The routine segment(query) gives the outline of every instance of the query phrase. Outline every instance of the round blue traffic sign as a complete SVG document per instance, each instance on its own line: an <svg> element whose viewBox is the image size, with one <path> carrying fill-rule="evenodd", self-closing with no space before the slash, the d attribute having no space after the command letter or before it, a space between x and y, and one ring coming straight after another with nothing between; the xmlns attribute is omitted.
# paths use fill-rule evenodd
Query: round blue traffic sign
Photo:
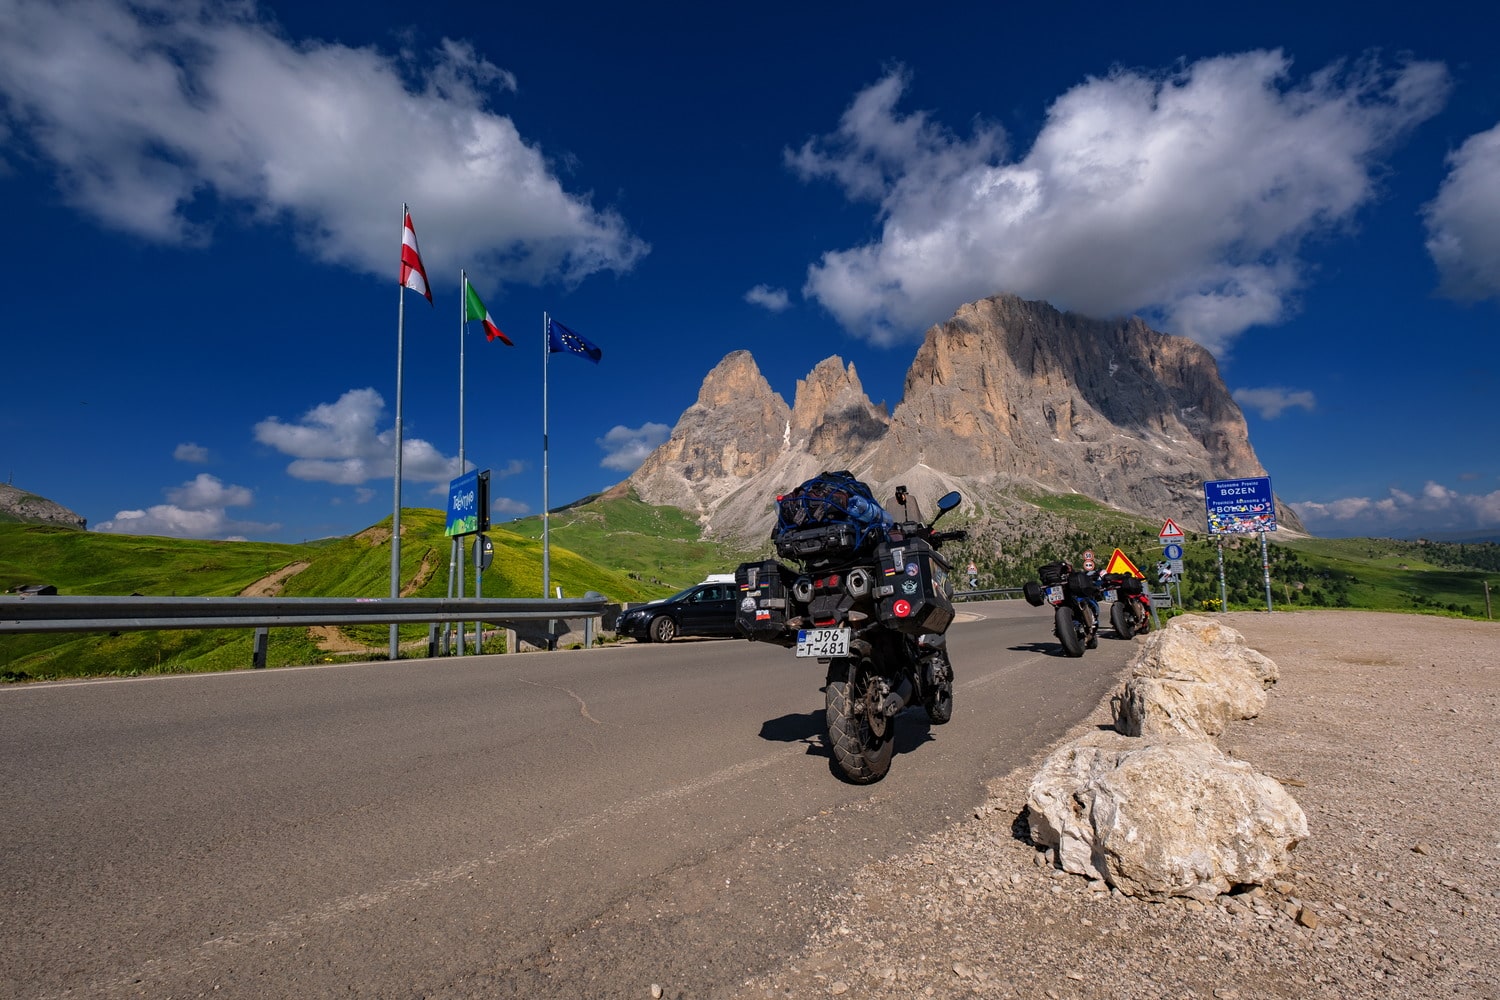
<svg viewBox="0 0 1500 1000"><path fill-rule="evenodd" d="M1171 560L1180 560L1183 556L1183 547L1179 544L1166 544L1163 549L1164 558Z"/></svg>

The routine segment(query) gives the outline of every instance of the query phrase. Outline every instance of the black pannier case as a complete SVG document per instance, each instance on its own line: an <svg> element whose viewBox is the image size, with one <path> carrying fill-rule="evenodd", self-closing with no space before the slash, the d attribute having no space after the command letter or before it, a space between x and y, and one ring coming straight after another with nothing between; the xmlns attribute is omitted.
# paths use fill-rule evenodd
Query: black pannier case
<svg viewBox="0 0 1500 1000"><path fill-rule="evenodd" d="M1049 586L1063 585L1068 571L1067 563L1055 562L1040 566L1037 571L1042 584Z"/></svg>
<svg viewBox="0 0 1500 1000"><path fill-rule="evenodd" d="M736 570L738 601L735 623L741 634L753 641L770 642L790 647L796 644L796 632L787 625L787 621L795 612L790 590L797 574L773 559L761 562L743 563Z"/></svg>
<svg viewBox="0 0 1500 1000"><path fill-rule="evenodd" d="M880 545L878 552L877 592L880 597L879 609L882 622L889 627L911 634L943 632L954 618L953 593L949 564L925 542L913 539L903 547Z"/></svg>

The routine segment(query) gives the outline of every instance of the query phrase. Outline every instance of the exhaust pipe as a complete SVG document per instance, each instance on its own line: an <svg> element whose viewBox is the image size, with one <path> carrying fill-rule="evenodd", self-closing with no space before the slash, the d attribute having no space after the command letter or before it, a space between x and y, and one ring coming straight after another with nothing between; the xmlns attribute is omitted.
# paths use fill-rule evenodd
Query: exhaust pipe
<svg viewBox="0 0 1500 1000"><path fill-rule="evenodd" d="M903 676L897 689L887 696L881 703L879 707L880 713L888 718L893 717L903 709L908 704L913 691L912 685L909 679Z"/></svg>

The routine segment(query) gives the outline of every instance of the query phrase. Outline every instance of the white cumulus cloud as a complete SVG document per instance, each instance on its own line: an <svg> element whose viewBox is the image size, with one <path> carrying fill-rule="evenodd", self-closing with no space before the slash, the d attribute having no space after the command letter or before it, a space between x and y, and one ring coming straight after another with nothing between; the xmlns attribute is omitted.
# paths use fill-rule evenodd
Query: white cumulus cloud
<svg viewBox="0 0 1500 1000"><path fill-rule="evenodd" d="M1311 412L1316 408L1315 394L1308 390L1293 390L1281 387L1254 388L1238 389L1232 393L1232 398L1243 408L1252 409L1268 420L1277 418L1285 411L1292 408L1300 408Z"/></svg>
<svg viewBox="0 0 1500 1000"><path fill-rule="evenodd" d="M255 440L294 458L286 471L296 479L354 486L376 479L390 479L395 475L395 426L381 431L378 426L384 413L384 400L373 387L346 391L336 402L316 405L293 424L272 416L254 426ZM402 436L402 480L445 485L462 472L457 457L444 456L428 441Z"/></svg>
<svg viewBox="0 0 1500 1000"><path fill-rule="evenodd" d="M174 460L195 464L202 464L209 461L209 454L208 449L191 442L185 442L176 446L174 450Z"/></svg>
<svg viewBox="0 0 1500 1000"><path fill-rule="evenodd" d="M1296 80L1290 58L1279 51L1255 51L1206 59L1157 74L1121 69L1081 83L1054 101L1030 149L1015 157L998 125L979 123L965 139L921 112L903 113L896 108L910 81L903 70L893 72L856 96L835 130L785 154L787 164L805 179L826 178L840 185L850 199L876 202L882 235L866 245L828 251L809 269L803 295L821 302L848 330L882 344L912 336L974 299L1006 291L1098 316L1137 313L1219 351L1248 327L1284 319L1305 279L1304 240L1351 225L1357 210L1374 198L1381 157L1413 127L1436 113L1448 96L1449 76L1442 64L1409 61L1391 69L1371 59L1325 68Z"/></svg>
<svg viewBox="0 0 1500 1000"><path fill-rule="evenodd" d="M491 500L491 514L514 518L530 513L530 507L523 502L505 497L498 497Z"/></svg>
<svg viewBox="0 0 1500 1000"><path fill-rule="evenodd" d="M1350 536L1372 536L1417 537L1452 532L1500 530L1500 490L1486 494L1462 493L1429 480L1420 493L1411 493L1392 487L1384 497L1352 497L1319 502L1313 501L1295 502L1291 505L1311 532Z"/></svg>
<svg viewBox="0 0 1500 1000"><path fill-rule="evenodd" d="M200 474L192 480L166 491L169 503L142 509L118 511L113 519L96 524L94 531L187 538L241 540L251 535L262 535L278 531L281 525L237 520L229 516L227 507L248 506L253 503L253 492L245 487L225 484L210 474Z"/></svg>
<svg viewBox="0 0 1500 1000"><path fill-rule="evenodd" d="M596 439L596 443L608 453L599 465L603 467L626 473L635 471L652 452L669 438L672 429L664 424L648 422L635 429L622 426L613 427L603 438Z"/></svg>
<svg viewBox="0 0 1500 1000"><path fill-rule="evenodd" d="M577 280L599 270L627 271L648 249L618 214L564 189L542 150L489 104L516 87L516 80L462 41L444 39L433 51L392 53L311 39L291 39L251 0L216 5L187 0L10 0L0 5L0 135L9 132L4 153L37 155L55 164L63 197L110 227L164 243L203 243L210 239L211 198L266 222L291 219L303 249L319 259L384 277L390 273L389 247L400 226L392 191L410 201L429 276L454 273L462 263L512 281Z"/></svg>
<svg viewBox="0 0 1500 1000"><path fill-rule="evenodd" d="M1448 157L1449 170L1435 199L1423 208L1428 235L1426 248L1439 269L1443 294L1462 300L1500 298L1500 124L1472 137Z"/></svg>
<svg viewBox="0 0 1500 1000"><path fill-rule="evenodd" d="M744 300L749 303L760 306L774 313L785 311L790 305L789 293L783 288L772 288L765 284L759 284L745 293Z"/></svg>

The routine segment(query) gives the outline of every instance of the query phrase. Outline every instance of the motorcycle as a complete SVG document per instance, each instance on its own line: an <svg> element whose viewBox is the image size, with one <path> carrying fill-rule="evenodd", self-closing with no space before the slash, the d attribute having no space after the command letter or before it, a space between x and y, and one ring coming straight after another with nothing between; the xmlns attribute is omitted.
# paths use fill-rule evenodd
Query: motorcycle
<svg viewBox="0 0 1500 1000"><path fill-rule="evenodd" d="M1054 609L1054 633L1068 657L1082 657L1086 649L1097 648L1099 600L1102 594L1096 579L1087 572L1075 571L1067 562L1053 562L1037 568L1040 581L1030 580L1023 585L1023 597L1035 608L1049 603Z"/></svg>
<svg viewBox="0 0 1500 1000"><path fill-rule="evenodd" d="M944 635L954 616L949 564L938 551L942 543L967 538L965 530L935 531L936 520L962 503L957 491L941 497L931 523L924 521L917 499L898 485L888 510L876 502L867 487L847 472L824 473L777 499L778 523L772 536L779 559L740 564L735 574L741 596L736 623L746 639L779 644L826 666L825 709L827 740L837 767L850 782L867 785L885 777L892 762L897 717L908 705L921 704L932 724L948 723L953 711L953 674Z"/></svg>
<svg viewBox="0 0 1500 1000"><path fill-rule="evenodd" d="M1141 579L1128 573L1102 575L1099 580L1107 598L1113 601L1110 614L1111 622L1118 638L1128 639L1149 633L1152 627L1152 605Z"/></svg>

